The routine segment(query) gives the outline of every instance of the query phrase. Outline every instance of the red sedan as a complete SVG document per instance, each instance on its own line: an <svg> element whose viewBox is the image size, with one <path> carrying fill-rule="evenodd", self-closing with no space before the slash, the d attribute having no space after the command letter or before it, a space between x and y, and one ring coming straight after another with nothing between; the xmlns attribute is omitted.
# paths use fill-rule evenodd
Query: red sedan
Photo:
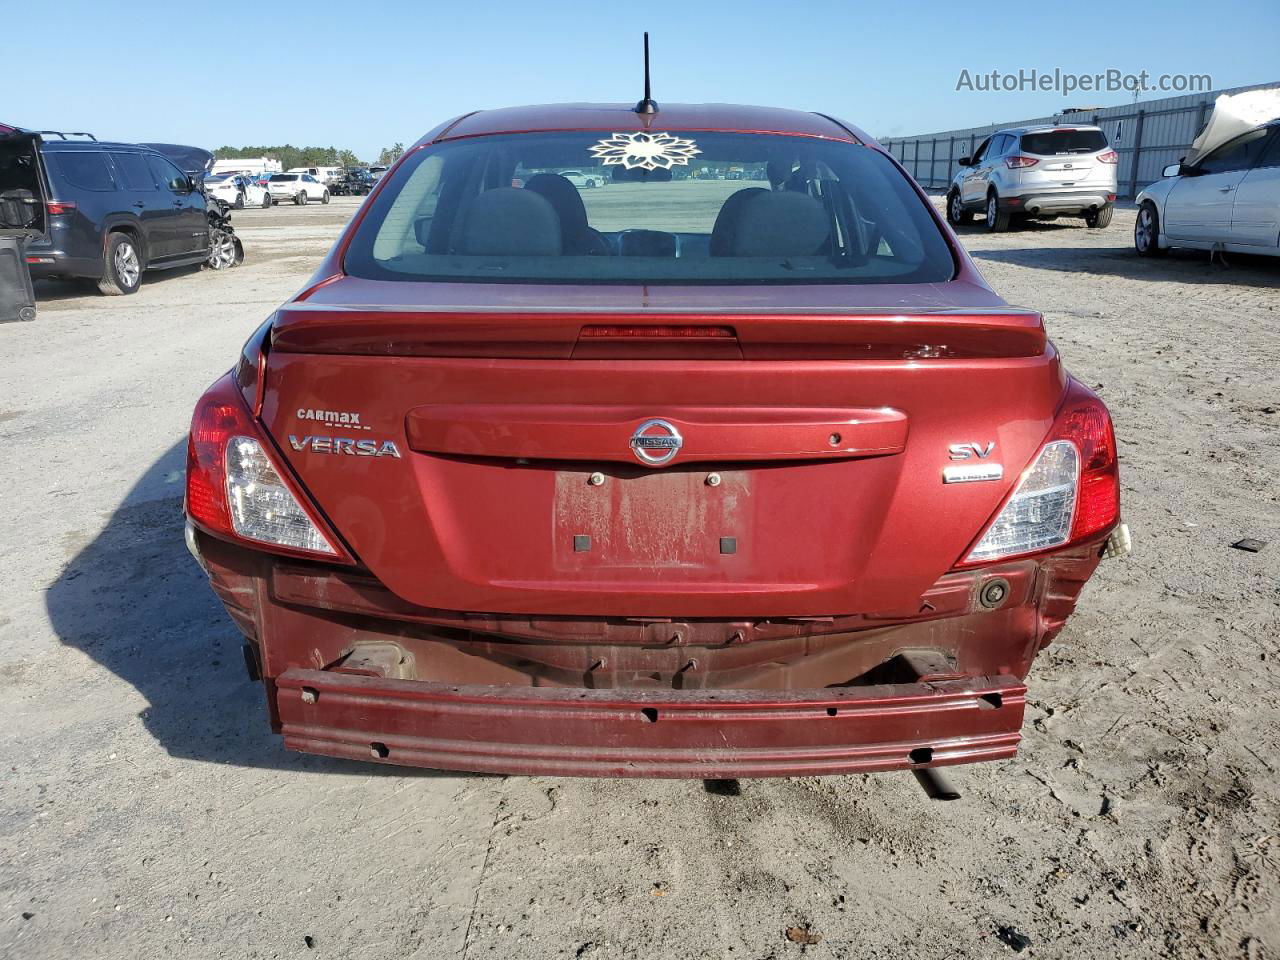
<svg viewBox="0 0 1280 960"><path fill-rule="evenodd" d="M536 774L728 778L917 768L1012 757L1020 738L1026 678L1034 657L1060 630L1104 552L1122 547L1116 445L1107 408L1064 370L1037 311L1010 307L989 288L923 193L889 154L856 128L823 115L737 106L667 105L647 115L624 105L571 105L476 112L433 129L386 174L309 283L251 336L237 365L199 400L190 437L186 501L189 544L246 640L247 663L264 684L270 721L295 750L437 768ZM610 189L581 190L565 172L601 178Z"/></svg>

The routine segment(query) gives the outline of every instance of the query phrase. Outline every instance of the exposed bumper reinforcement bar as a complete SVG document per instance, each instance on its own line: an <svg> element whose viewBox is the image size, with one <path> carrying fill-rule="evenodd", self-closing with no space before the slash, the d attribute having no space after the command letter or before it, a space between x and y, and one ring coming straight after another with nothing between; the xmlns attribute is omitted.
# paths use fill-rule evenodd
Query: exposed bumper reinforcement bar
<svg viewBox="0 0 1280 960"><path fill-rule="evenodd" d="M286 747L306 752L430 768L527 775L729 778L832 774L904 769L1010 758L1019 744L1026 686L1011 676L799 691L761 690L594 690L452 685L292 668L275 679L275 694Z"/></svg>

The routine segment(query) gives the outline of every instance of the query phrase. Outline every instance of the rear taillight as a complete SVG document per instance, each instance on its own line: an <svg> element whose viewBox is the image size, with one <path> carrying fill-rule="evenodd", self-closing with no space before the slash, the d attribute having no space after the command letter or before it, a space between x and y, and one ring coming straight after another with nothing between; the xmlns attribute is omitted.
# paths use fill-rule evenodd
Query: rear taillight
<svg viewBox="0 0 1280 960"><path fill-rule="evenodd" d="M1038 158L1029 157L1027 156L1016 155L1005 158L1007 167L1014 169L1029 167L1036 165L1039 161Z"/></svg>
<svg viewBox="0 0 1280 960"><path fill-rule="evenodd" d="M1097 156L1098 161L1103 163L1114 164L1118 163L1119 156L1117 152L1113 150L1109 150Z"/></svg>
<svg viewBox="0 0 1280 960"><path fill-rule="evenodd" d="M236 435L228 439L225 455L226 492L233 531L243 539L334 557L338 553L321 532L286 485L259 441L251 437Z"/></svg>
<svg viewBox="0 0 1280 960"><path fill-rule="evenodd" d="M67 201L49 200L46 205L48 214L55 215L70 213L77 209L77 204L73 201Z"/></svg>
<svg viewBox="0 0 1280 960"><path fill-rule="evenodd" d="M186 509L191 519L212 534L251 542L284 553L351 562L349 558L303 505L303 496L286 478L288 472L278 468L269 451L271 446L256 426L231 374L217 381L197 404L188 444L186 496Z"/></svg>
<svg viewBox="0 0 1280 960"><path fill-rule="evenodd" d="M1058 416L1054 436L1073 442L1079 450L1081 462L1078 499L1071 535L1072 540L1084 539L1112 527L1119 518L1119 485L1117 449L1112 422L1107 409L1097 397L1081 388L1076 397L1071 397Z"/></svg>
<svg viewBox="0 0 1280 960"><path fill-rule="evenodd" d="M1062 545L1069 540L1077 495L1079 472L1079 455L1074 445L1068 441L1054 441L1044 446L1031 466L1021 477L1011 496L981 539L965 559L966 564L982 563Z"/></svg>
<svg viewBox="0 0 1280 960"><path fill-rule="evenodd" d="M1025 555L1087 539L1113 527L1119 518L1119 490L1117 450L1110 416L1099 398L1073 380L1049 436L988 528L961 563L965 566Z"/></svg>

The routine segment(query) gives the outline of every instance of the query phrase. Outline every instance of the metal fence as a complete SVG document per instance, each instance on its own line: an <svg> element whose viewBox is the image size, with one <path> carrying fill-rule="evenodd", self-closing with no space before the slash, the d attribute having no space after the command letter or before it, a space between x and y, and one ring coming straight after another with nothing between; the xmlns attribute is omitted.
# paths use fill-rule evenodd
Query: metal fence
<svg viewBox="0 0 1280 960"><path fill-rule="evenodd" d="M1101 127L1120 157L1118 172L1118 196L1132 198L1144 187L1159 178L1163 168L1184 156L1209 117L1215 98L1221 94L1280 87L1280 81L1111 107L1068 112L1045 117L909 137L887 137L880 140L925 189L945 189L959 168L958 159L972 155L982 140L999 129L1039 124L1089 123Z"/></svg>

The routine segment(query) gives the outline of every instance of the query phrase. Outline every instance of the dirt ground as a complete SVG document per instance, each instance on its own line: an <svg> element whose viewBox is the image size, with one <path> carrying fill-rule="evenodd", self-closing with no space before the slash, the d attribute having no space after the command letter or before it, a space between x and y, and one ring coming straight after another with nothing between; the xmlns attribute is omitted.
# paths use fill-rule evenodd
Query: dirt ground
<svg viewBox="0 0 1280 960"><path fill-rule="evenodd" d="M1033 957L1280 957L1280 375L1280 260L1211 265L1203 255L1144 262L1131 253L1131 210L1099 233L1070 220L995 236L971 227L963 236L988 279L1010 302L1040 308L1072 370L1101 392L1115 414L1123 458L1124 513L1136 539L1133 557L1103 564L1064 633L1034 667L1023 748L1015 761L956 770L962 801L930 802L907 774L743 782L738 796L698 781L592 781L447 775L289 754L266 727L260 688L246 681L236 632L181 543L183 438L196 396L231 363L247 334L304 280L356 202L236 213L248 258L239 270L149 277L136 297L106 299L73 284L43 284L38 322L0 327L0 622L0 957L22 958L291 957L421 958L998 958L1013 955L1022 933ZM1270 542L1256 555L1229 547L1246 535Z"/></svg>

